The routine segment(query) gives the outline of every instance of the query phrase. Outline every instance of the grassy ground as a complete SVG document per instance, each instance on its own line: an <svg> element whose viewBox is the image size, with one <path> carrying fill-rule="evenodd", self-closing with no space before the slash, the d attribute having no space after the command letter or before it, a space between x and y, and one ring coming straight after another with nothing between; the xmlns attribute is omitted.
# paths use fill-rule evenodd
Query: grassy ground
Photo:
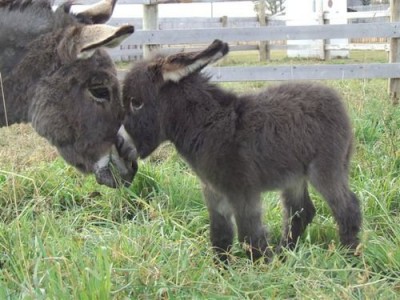
<svg viewBox="0 0 400 300"><path fill-rule="evenodd" d="M97 185L93 177L84 177L57 157L56 152L27 126L16 126L0 129L0 299L266 299L307 298L316 299L394 299L400 296L400 108L391 106L386 92L387 80L326 81L340 91L348 107L354 126L356 146L352 164L351 186L361 200L364 217L362 236L363 245L358 256L347 256L338 243L336 227L328 208L316 192L311 192L317 208L317 216L307 230L295 251L287 253L287 261L273 260L271 264L252 263L246 259L240 245L234 244L232 263L227 270L220 270L214 265L208 239L208 219L196 178L169 145L165 145L149 159L140 163L140 171L130 189L112 190ZM281 212L278 193L266 193L264 197L265 221L269 227L273 244L280 238ZM358 61L385 61L384 53L359 52L349 60L340 60L335 63ZM223 84L241 93L261 88L264 83ZM230 58L236 64L255 63L257 57L250 53L245 58L235 55ZM279 57L273 58L279 64ZM284 58L285 63L293 62Z"/></svg>

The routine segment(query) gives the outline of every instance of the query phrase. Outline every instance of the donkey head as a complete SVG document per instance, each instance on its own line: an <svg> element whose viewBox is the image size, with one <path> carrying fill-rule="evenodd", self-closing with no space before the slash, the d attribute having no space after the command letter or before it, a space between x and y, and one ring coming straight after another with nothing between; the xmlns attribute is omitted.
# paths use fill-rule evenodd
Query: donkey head
<svg viewBox="0 0 400 300"><path fill-rule="evenodd" d="M113 47L134 31L133 26L127 25L116 27L91 23L107 20L111 14L115 1L105 0L76 16L70 14L70 3L64 4L53 13L48 1L42 0L2 0L12 2L8 7L0 7L0 15L2 15L2 9L7 10L7 16L14 15L13 28L9 29L22 35L26 44L15 45L12 40L7 40L8 50L12 55L14 65L10 68L4 67L6 74L5 85L7 108L7 113L13 122L25 122L30 121L37 132L53 144L66 161L85 173L94 173L98 182L111 187L115 187L121 182L114 177L112 170L116 170L122 178L124 183L130 183L136 171L136 165L121 158L116 147L118 138L117 134L129 105L129 102L123 102L114 64L106 52L101 47ZM32 28L34 38L27 39L24 34L28 30L23 22L27 20L35 24L43 24L41 30ZM4 64L0 64L1 71Z"/></svg>
<svg viewBox="0 0 400 300"><path fill-rule="evenodd" d="M158 147L160 143L167 139L166 133L163 124L170 122L174 122L170 107L165 103L167 99L184 99L190 96L191 90L197 88L192 81L204 67L219 60L228 53L228 45L219 40L215 40L212 44L208 46L205 50L196 52L180 53L167 56L157 56L150 60L136 63L124 79L123 93L124 101L130 102L130 109L124 121L124 126L127 132L130 136L135 146L140 157L144 158L150 154Z"/></svg>

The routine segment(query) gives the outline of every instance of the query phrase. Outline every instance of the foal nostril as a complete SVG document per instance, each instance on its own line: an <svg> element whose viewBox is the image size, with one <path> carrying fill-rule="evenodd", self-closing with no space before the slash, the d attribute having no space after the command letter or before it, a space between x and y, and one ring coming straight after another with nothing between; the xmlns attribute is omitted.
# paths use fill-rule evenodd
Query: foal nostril
<svg viewBox="0 0 400 300"><path fill-rule="evenodd" d="M88 171L87 167L82 163L76 163L75 166L80 172L87 173Z"/></svg>
<svg viewBox="0 0 400 300"><path fill-rule="evenodd" d="M118 151L119 152L120 152L124 144L124 139L121 135L117 135L116 142L116 147Z"/></svg>

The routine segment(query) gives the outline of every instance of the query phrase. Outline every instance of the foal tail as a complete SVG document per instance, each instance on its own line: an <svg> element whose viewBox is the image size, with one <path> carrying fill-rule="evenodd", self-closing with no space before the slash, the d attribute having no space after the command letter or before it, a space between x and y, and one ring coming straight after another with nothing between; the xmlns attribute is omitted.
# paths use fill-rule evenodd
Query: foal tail
<svg viewBox="0 0 400 300"><path fill-rule="evenodd" d="M351 155L352 157L354 147L354 143L353 138L351 138L348 144L345 155L343 164L344 168L348 175L349 172L350 166Z"/></svg>

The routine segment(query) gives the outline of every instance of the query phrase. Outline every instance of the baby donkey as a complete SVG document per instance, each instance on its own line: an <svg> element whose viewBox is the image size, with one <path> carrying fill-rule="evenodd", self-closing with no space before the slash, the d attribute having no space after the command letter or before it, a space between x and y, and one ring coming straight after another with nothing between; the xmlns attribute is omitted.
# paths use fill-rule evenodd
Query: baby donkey
<svg viewBox="0 0 400 300"><path fill-rule="evenodd" d="M328 203L338 224L341 243L345 246L353 249L359 244L358 235L361 223L361 213L357 197L349 188L348 177L352 143L352 131L346 111L338 94L330 88L314 83L287 83L268 88L258 93L239 96L210 83L208 77L200 72L207 65L217 61L228 53L228 45L216 39L210 46L203 51L161 56L135 64L125 79L123 93L125 100L131 102L131 110L123 123L141 158L148 157L163 141L170 141L202 181L204 194L210 217L211 243L222 261L226 261L233 241L235 220L239 241L248 244L247 253L251 258L269 257L270 252L267 240L267 232L262 222L261 192L281 189L284 214L283 235L280 246L292 249L303 232L315 215L315 209L308 192L306 183L310 182Z"/></svg>

